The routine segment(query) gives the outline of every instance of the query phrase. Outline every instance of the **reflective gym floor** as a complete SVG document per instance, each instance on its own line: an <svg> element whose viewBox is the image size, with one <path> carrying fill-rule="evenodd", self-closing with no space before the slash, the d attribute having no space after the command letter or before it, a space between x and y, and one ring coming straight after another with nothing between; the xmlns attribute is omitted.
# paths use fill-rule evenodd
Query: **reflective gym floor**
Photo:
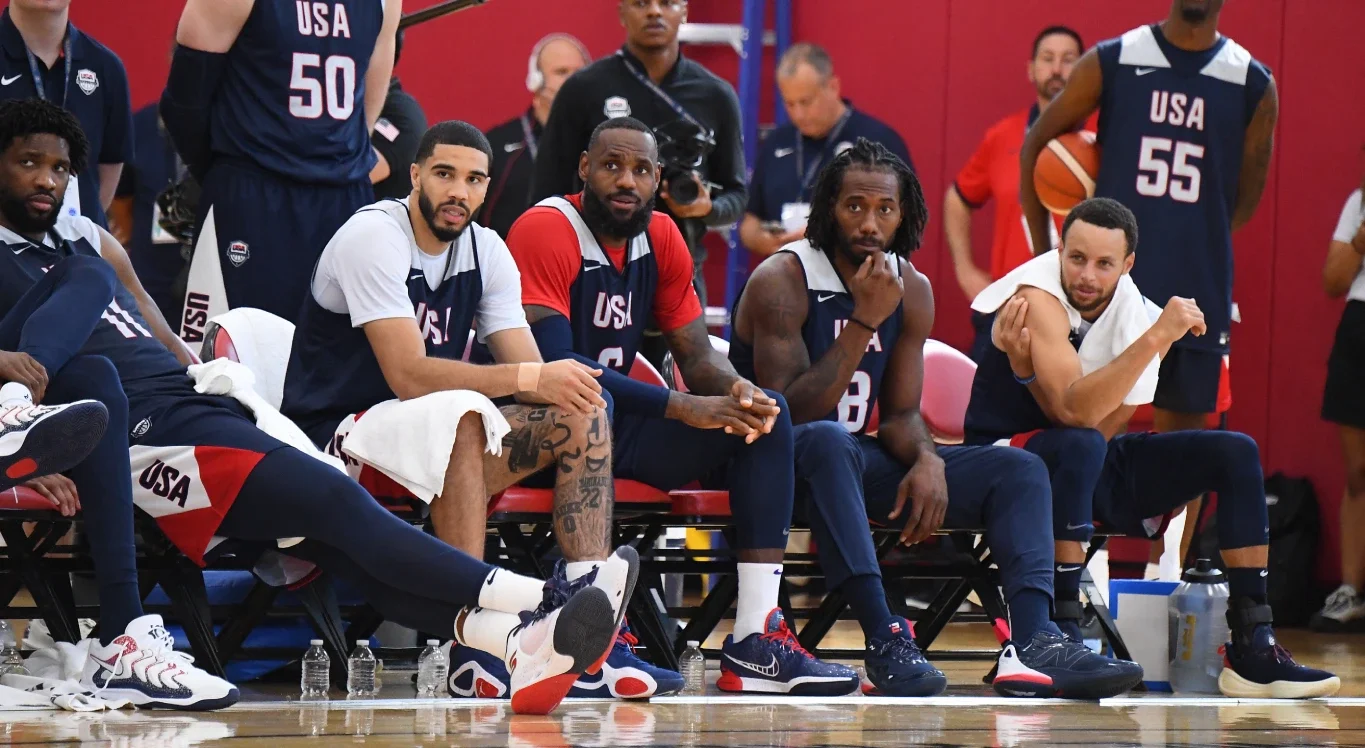
<svg viewBox="0 0 1365 748"><path fill-rule="evenodd" d="M0 712L0 746L54 744L132 748L211 746L300 746L365 744L375 746L668 746L869 746L1172 745L1365 746L1365 636L1323 636L1288 630L1282 639L1301 662L1333 669L1345 682L1337 698L1310 702L1273 702L1136 694L1095 704L998 698L981 681L989 662L941 662L953 685L945 697L914 701L856 696L837 699L729 696L711 688L706 696L661 698L651 702L567 701L548 717L512 716L506 701L414 700L410 681L393 672L376 700L298 703L296 686L246 687L242 704L221 712L195 715L156 711L85 714L51 712ZM946 630L939 646L953 649L990 647L993 641L986 626L956 623ZM832 635L833 646L856 646L860 638L853 622L841 622ZM711 684L718 674L712 661Z"/></svg>

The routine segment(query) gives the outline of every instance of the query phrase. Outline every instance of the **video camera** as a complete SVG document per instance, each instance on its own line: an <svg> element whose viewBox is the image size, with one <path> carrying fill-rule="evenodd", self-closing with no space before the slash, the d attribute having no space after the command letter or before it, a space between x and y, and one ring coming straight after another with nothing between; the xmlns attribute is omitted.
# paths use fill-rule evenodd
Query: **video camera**
<svg viewBox="0 0 1365 748"><path fill-rule="evenodd" d="M668 192L673 201L680 205L688 205L696 201L701 193L702 183L696 172L716 145L713 133L686 119L678 119L654 129L654 134L658 147L662 180L668 183Z"/></svg>

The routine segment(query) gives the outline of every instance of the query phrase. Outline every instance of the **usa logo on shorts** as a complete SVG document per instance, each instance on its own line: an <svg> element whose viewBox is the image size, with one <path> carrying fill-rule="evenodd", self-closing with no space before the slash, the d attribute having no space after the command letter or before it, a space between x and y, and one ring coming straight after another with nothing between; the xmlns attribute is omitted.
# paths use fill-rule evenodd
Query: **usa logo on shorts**
<svg viewBox="0 0 1365 748"><path fill-rule="evenodd" d="M248 246L245 242L239 241L233 241L228 246L227 253L227 257L234 267L241 267L250 257Z"/></svg>

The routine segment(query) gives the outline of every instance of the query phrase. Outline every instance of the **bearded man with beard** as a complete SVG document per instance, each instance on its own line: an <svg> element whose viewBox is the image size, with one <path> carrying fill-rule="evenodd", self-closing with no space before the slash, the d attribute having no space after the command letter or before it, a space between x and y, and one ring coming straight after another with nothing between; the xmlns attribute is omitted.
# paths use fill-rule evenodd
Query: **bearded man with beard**
<svg viewBox="0 0 1365 748"><path fill-rule="evenodd" d="M844 695L857 690L859 679L851 668L818 661L797 643L778 605L778 592L793 503L793 442L791 420L781 394L762 390L740 375L710 341L692 280L691 258L675 221L654 209L659 179L657 144L649 128L631 117L618 117L597 126L579 160L578 175L585 186L579 194L544 199L520 218L508 234L508 244L524 278L523 305L542 353L548 360L571 359L604 368L600 381L613 400L614 475L670 491L725 469L736 533L739 591L734 632L722 646L721 690L810 695ZM599 676L581 677L570 695L640 698L677 691L684 685L680 675L645 663L632 652L633 639L625 628ZM642 383L628 377L652 312L687 385L688 394Z"/></svg>
<svg viewBox="0 0 1365 748"><path fill-rule="evenodd" d="M1200 337L1210 329L1194 300L1173 296L1152 326L1104 364L1084 374L1078 351L1085 336L1102 334L1096 324L1114 304L1121 280L1134 268L1139 227L1135 215L1116 200L1095 197L1070 211L1062 228L1062 249L1036 258L999 283L1015 285L1009 300L991 315L976 349L977 367L965 422L966 444L1007 443L1043 458L1052 482L1052 517L1056 556L1054 620L1070 640L1080 641L1079 583L1093 522L1141 538L1159 535L1169 514L1203 492L1216 491L1219 547L1230 590L1227 618L1231 635L1218 685L1225 696L1253 698L1308 698L1335 694L1341 682L1332 674L1298 665L1275 641L1267 599L1268 517L1258 445L1243 433L1191 430L1160 433L1124 433L1137 404L1150 401L1159 384L1152 383L1139 398L1138 379L1188 333ZM1061 294L1018 282L1033 264L1050 273L1045 264L1059 265Z"/></svg>

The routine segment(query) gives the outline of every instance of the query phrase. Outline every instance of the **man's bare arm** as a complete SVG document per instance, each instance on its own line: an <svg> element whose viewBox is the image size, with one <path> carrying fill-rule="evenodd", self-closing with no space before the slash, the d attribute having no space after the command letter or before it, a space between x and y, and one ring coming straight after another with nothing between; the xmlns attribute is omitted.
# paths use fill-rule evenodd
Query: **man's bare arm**
<svg viewBox="0 0 1365 748"><path fill-rule="evenodd" d="M389 388L403 401L446 390L472 390L493 399L517 393L518 364L483 366L427 356L423 337L414 317L402 317L376 320L365 324L363 329L376 357Z"/></svg>
<svg viewBox="0 0 1365 748"><path fill-rule="evenodd" d="M189 48L212 53L225 53L231 48L245 23L256 0L188 0L183 11L177 28L176 42Z"/></svg>
<svg viewBox="0 0 1365 748"><path fill-rule="evenodd" d="M913 467L923 454L937 454L934 441L920 413L920 405L924 377L923 348L932 327L935 314L932 289L927 278L907 263L902 263L905 290L903 310L904 324L883 378L883 387L879 397L880 423L877 438L887 451L908 468Z"/></svg>
<svg viewBox="0 0 1365 748"><path fill-rule="evenodd" d="M753 321L754 365L758 386L782 392L787 401L793 423L798 424L822 419L834 408L847 391L851 378L871 338L871 331L853 323L844 328L835 343L819 360L812 364L802 334L809 303L798 258L779 254L760 265L747 284L743 302L744 310Z"/></svg>
<svg viewBox="0 0 1365 748"><path fill-rule="evenodd" d="M1242 227L1252 218L1263 194L1273 154L1274 133L1278 116L1278 95L1275 81L1271 77L1245 134L1243 158L1236 201L1231 224L1234 231Z"/></svg>
<svg viewBox="0 0 1365 748"><path fill-rule="evenodd" d="M181 364L188 366L196 363L194 356L186 345L170 328L160 310L141 284L125 250L109 232L100 227L100 254L113 267L118 278L134 297L137 303L139 312L151 328L150 333L173 353Z"/></svg>
<svg viewBox="0 0 1365 748"><path fill-rule="evenodd" d="M1037 195L1033 180L1033 173L1038 156L1049 141L1075 128L1098 107L1102 91L1102 72L1097 52L1092 48L1078 60L1064 89L1041 113L1026 135L1020 151L1021 176L1019 197L1028 226L1035 254L1043 254L1052 249L1048 227L1049 215Z"/></svg>
<svg viewBox="0 0 1365 748"><path fill-rule="evenodd" d="M382 27L366 71L364 103L367 131L372 131L381 114L387 95L393 68L396 31L402 14L402 0L385 0Z"/></svg>
<svg viewBox="0 0 1365 748"><path fill-rule="evenodd" d="M713 346L703 320L699 317L690 323L674 330L664 333L665 340L677 363L689 391L701 396L722 396L729 395L734 384L740 377L727 357Z"/></svg>

